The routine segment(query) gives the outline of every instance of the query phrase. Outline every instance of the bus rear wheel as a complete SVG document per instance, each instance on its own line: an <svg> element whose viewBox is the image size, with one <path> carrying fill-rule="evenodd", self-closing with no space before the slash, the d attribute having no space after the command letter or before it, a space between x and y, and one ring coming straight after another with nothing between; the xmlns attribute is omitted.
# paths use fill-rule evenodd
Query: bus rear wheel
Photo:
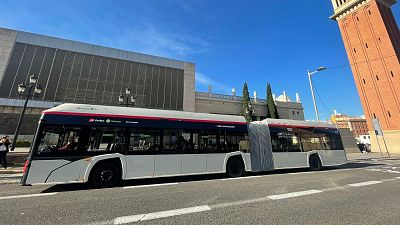
<svg viewBox="0 0 400 225"><path fill-rule="evenodd" d="M322 164L319 157L317 156L319 155L311 155L309 159L309 162L310 170L314 171L318 171L322 170Z"/></svg>
<svg viewBox="0 0 400 225"><path fill-rule="evenodd" d="M92 172L90 181L92 185L96 188L104 188L111 187L115 186L119 184L121 180L121 171L119 167L114 163L110 162L104 162L96 166Z"/></svg>
<svg viewBox="0 0 400 225"><path fill-rule="evenodd" d="M226 173L229 177L233 178L242 176L245 172L244 164L242 160L237 157L233 157L228 160L226 167Z"/></svg>

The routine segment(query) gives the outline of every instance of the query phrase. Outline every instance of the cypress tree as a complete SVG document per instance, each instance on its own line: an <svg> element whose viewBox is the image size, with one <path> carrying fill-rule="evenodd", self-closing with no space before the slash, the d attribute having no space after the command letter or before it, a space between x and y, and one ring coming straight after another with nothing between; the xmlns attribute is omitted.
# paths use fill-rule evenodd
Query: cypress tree
<svg viewBox="0 0 400 225"><path fill-rule="evenodd" d="M276 105L275 104L272 94L271 86L269 82L267 85L267 105L269 117L267 116L269 118L279 119L279 117Z"/></svg>
<svg viewBox="0 0 400 225"><path fill-rule="evenodd" d="M250 98L248 89L247 82L245 82L243 87L242 96L242 110L241 115L244 116L247 122L251 122L252 120L253 113L251 109L250 108Z"/></svg>

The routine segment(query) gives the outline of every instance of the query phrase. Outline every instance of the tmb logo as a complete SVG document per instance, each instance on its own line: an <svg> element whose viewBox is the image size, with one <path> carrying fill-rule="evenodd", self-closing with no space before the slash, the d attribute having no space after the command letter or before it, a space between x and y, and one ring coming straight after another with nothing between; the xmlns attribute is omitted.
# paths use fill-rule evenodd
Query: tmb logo
<svg viewBox="0 0 400 225"><path fill-rule="evenodd" d="M94 122L96 120L94 118L90 118L89 121L90 122Z"/></svg>

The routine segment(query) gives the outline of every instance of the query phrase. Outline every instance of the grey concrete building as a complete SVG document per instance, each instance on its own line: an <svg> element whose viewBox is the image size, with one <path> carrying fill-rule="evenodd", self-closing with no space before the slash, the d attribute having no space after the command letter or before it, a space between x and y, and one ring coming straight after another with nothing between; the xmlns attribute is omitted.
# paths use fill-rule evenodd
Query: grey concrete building
<svg viewBox="0 0 400 225"><path fill-rule="evenodd" d="M169 59L99 46L24 32L5 29L0 29L1 48L0 63L0 98L17 98L17 85L26 82L29 76L34 73L38 75L40 84L44 85L44 93L35 99L45 101L113 105L118 105L118 96L129 87L136 98L136 106L141 107L177 110L194 111L194 64L186 62Z"/></svg>

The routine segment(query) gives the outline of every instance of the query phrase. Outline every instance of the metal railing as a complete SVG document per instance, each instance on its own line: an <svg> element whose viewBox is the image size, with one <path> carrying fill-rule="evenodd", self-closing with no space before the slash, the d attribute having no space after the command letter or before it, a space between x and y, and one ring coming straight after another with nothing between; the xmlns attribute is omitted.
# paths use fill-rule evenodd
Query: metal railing
<svg viewBox="0 0 400 225"><path fill-rule="evenodd" d="M203 92L196 92L195 95L197 97L207 98L218 99L231 100L238 101L242 101L243 98L240 96L227 95L223 94L218 94ZM266 100L264 99L258 99L257 97L257 103L266 103ZM254 98L250 98L252 102L254 102Z"/></svg>

